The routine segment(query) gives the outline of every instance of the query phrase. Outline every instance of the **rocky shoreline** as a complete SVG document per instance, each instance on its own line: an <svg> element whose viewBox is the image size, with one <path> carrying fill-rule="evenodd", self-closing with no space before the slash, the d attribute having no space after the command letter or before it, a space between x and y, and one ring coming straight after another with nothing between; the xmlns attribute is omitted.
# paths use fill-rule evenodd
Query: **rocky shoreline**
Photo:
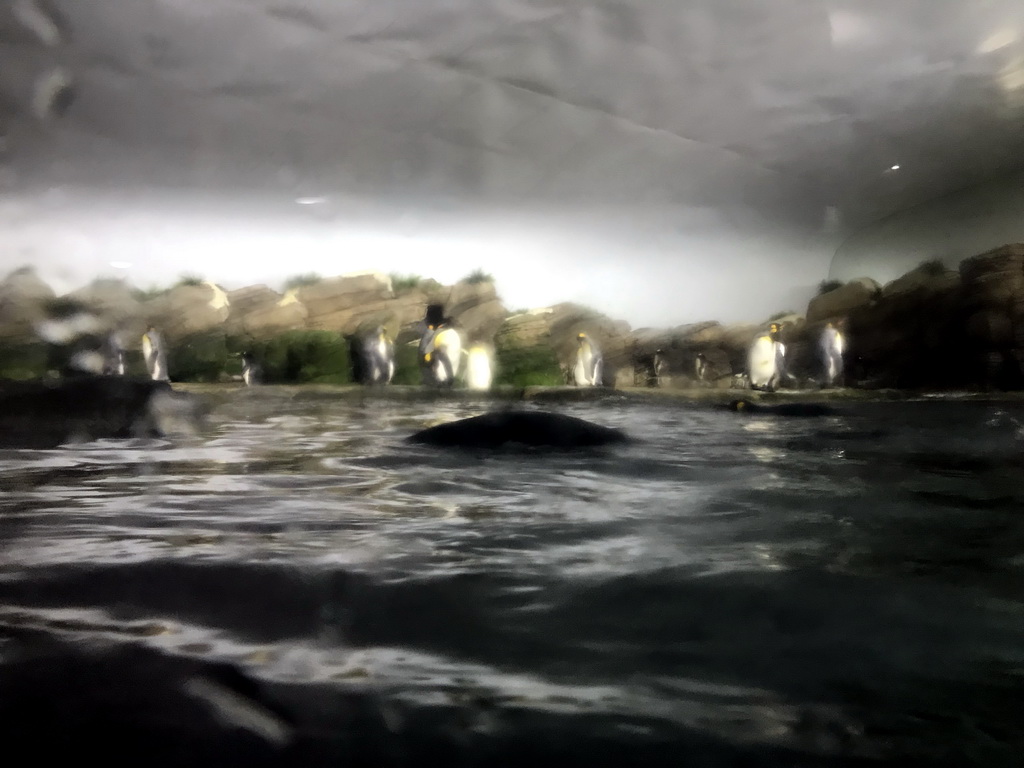
<svg viewBox="0 0 1024 768"><path fill-rule="evenodd" d="M1024 389L1024 244L1012 244L965 260L954 270L934 260L883 286L868 278L827 286L802 312L780 312L761 323L728 326L712 321L661 329L635 328L582 305L566 303L544 308L509 312L489 277L479 273L448 287L429 279L394 279L376 273L307 280L281 294L262 284L231 291L198 279L187 279L166 290L143 293L121 280L102 280L60 297L28 267L14 272L0 282L0 379L54 378L83 345L99 346L115 330L123 340L129 374L144 374L140 349L141 335L150 324L161 330L169 346L170 376L175 383L238 381L243 351L259 359L269 384L351 384L350 337L380 324L396 339L397 385L419 384L416 325L428 304L442 303L467 343L483 343L495 350L496 385L517 388L565 385L577 333L585 332L605 353L605 385L619 391L641 388L686 392L697 385L695 366L698 356L706 363L704 386L725 396L745 370L748 347L770 322L780 323L792 389L806 393L822 386L818 339L827 322L844 322L847 329L846 386L861 390L1008 391ZM664 367L659 377L653 371L656 353Z"/></svg>

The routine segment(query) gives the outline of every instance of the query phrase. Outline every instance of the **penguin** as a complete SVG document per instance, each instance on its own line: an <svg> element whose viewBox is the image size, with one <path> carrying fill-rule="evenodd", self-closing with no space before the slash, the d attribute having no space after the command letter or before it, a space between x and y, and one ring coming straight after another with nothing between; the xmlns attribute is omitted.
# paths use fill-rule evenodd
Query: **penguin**
<svg viewBox="0 0 1024 768"><path fill-rule="evenodd" d="M125 351L120 341L119 335L116 331L110 333L106 340L102 350L103 362L102 374L107 375L125 376Z"/></svg>
<svg viewBox="0 0 1024 768"><path fill-rule="evenodd" d="M841 331L830 321L823 330L820 340L820 346L823 359L825 384L830 387L835 385L836 380L843 375L843 356L845 349L845 340Z"/></svg>
<svg viewBox="0 0 1024 768"><path fill-rule="evenodd" d="M751 389L759 390L774 391L780 376L779 363L784 357L784 348L778 340L779 330L779 324L772 323L767 334L762 335L755 340L748 354L748 372Z"/></svg>
<svg viewBox="0 0 1024 768"><path fill-rule="evenodd" d="M580 332L577 337L576 361L573 371L574 384L578 387L587 386L601 386L603 374L603 358L599 349L589 338L586 333Z"/></svg>
<svg viewBox="0 0 1024 768"><path fill-rule="evenodd" d="M419 345L419 357L424 383L432 386L452 387L459 370L462 353L462 344L460 335L452 325L451 319L444 317L442 305L429 305L423 323L425 327Z"/></svg>
<svg viewBox="0 0 1024 768"><path fill-rule="evenodd" d="M394 344L387 334L383 326L377 326L373 331L363 337L361 341L362 373L364 383L371 385L386 385L391 383L395 372L395 361Z"/></svg>
<svg viewBox="0 0 1024 768"><path fill-rule="evenodd" d="M664 356L663 350L659 348L655 352L652 363L654 383L655 388L664 386L668 371L668 366Z"/></svg>
<svg viewBox="0 0 1024 768"><path fill-rule="evenodd" d="M151 379L155 381L169 381L166 353L161 335L153 326L149 326L142 338L142 347L144 359Z"/></svg>
<svg viewBox="0 0 1024 768"><path fill-rule="evenodd" d="M708 365L707 359L703 353L698 353L695 358L695 376L698 382L702 384L706 381Z"/></svg>
<svg viewBox="0 0 1024 768"><path fill-rule="evenodd" d="M489 390L492 383L492 371L491 356L488 349L482 344L473 344L466 353L467 357L465 376L467 388L474 390Z"/></svg>
<svg viewBox="0 0 1024 768"><path fill-rule="evenodd" d="M262 382L262 368L256 360L254 355L251 351L247 351L242 354L242 380L246 386L253 386Z"/></svg>

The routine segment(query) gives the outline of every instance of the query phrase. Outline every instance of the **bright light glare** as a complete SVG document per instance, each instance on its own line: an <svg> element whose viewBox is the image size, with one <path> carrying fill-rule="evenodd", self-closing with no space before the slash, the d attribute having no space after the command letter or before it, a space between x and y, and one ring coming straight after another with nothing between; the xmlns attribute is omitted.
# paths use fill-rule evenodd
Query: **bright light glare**
<svg viewBox="0 0 1024 768"><path fill-rule="evenodd" d="M321 196L322 197L302 197L296 198L295 202L300 205L316 205L321 204L326 202L326 198Z"/></svg>
<svg viewBox="0 0 1024 768"><path fill-rule="evenodd" d="M892 171L899 171L901 166L899 164L895 164L891 166L889 170Z"/></svg>
<svg viewBox="0 0 1024 768"><path fill-rule="evenodd" d="M978 50L978 54L988 54L1007 47L1018 41L1018 33L1015 29L1009 28L1003 28L994 33L979 45Z"/></svg>

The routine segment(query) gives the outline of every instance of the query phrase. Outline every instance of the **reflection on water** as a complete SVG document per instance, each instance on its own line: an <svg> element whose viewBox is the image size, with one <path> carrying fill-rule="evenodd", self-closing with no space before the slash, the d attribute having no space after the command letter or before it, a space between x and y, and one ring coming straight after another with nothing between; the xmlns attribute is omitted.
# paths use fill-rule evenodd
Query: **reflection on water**
<svg viewBox="0 0 1024 768"><path fill-rule="evenodd" d="M929 402L851 406L837 417L782 419L686 407L573 405L564 410L642 438L634 445L583 453L438 453L400 441L418 427L482 412L483 404L347 403L290 399L268 389L243 391L215 409L207 433L185 441L103 441L56 451L4 451L0 457L3 525L0 631L33 628L77 638L102 637L147 644L174 654L235 661L267 680L372 692L395 739L425 711L447 712L442 730L466 745L511 743L526 732L643 746L700 743L706 765L732 765L738 754L809 766L888 759L931 765L1014 764L1021 747L1022 620L1024 416L1019 409L980 403Z"/></svg>

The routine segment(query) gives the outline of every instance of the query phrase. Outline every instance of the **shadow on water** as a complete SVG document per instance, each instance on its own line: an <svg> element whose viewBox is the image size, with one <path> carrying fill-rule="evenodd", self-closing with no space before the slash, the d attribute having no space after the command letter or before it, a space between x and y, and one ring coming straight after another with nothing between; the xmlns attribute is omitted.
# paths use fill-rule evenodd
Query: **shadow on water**
<svg viewBox="0 0 1024 768"><path fill-rule="evenodd" d="M168 734L161 710L141 707L147 688L170 687L178 725L208 735L191 703L178 701L182 677L215 674L222 661L242 666L262 688L243 695L284 705L293 738L284 746L253 725L233 734L252 757L320 764L409 765L431 754L461 765L518 765L547 756L566 764L724 765L1011 765L1021 751L1024 526L1021 521L1019 414L976 404L866 405L823 419L744 418L708 409L566 405L565 412L625 430L643 442L580 454L514 451L453 453L408 446L401 439L418 428L481 411L482 405L301 402L264 395L224 404L212 413L210 433L187 445L96 445L44 452L3 453L3 564L0 574L0 648L0 704L9 735L30 724L10 691L38 688L38 716L72 717L81 739L98 723L54 704L65 695L89 702L128 667L149 670L115 696L117 717L130 710L140 738ZM54 638L144 645L96 660L57 648L63 661L47 665L3 650L52 643ZM196 734L195 749L214 763L224 742ZM72 673L96 681L96 691L66 687Z"/></svg>

